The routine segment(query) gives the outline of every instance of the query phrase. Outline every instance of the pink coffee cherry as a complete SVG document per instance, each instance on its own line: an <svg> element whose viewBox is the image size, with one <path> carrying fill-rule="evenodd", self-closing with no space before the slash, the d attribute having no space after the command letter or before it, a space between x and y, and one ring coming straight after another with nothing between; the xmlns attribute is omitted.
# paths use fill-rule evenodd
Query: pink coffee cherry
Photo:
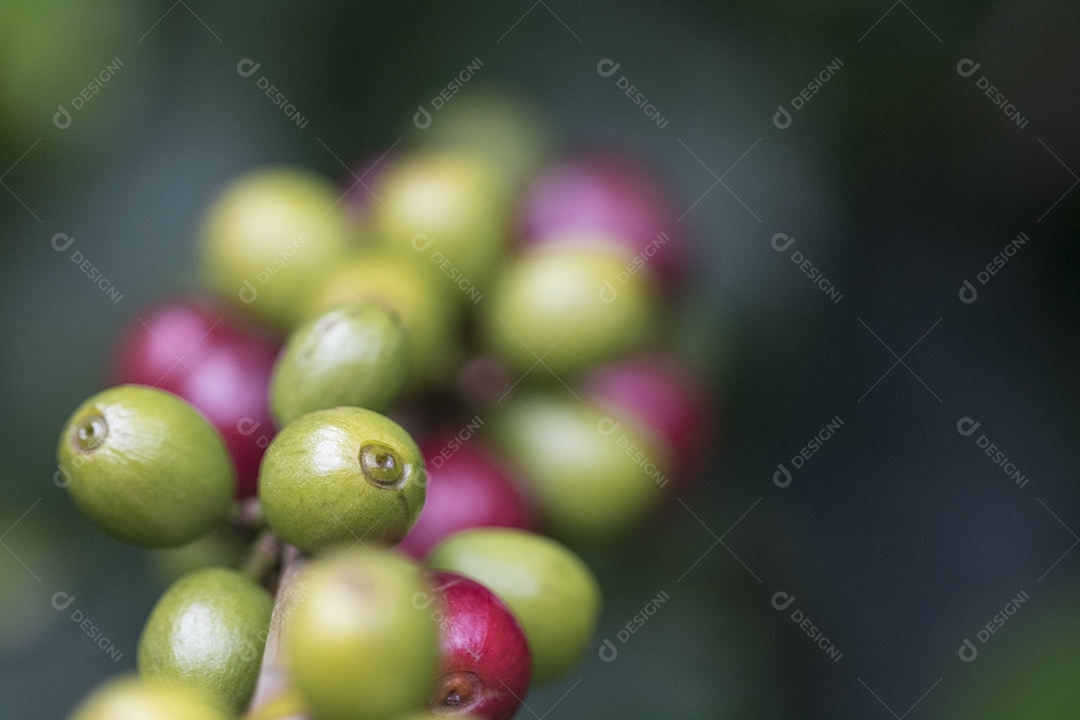
<svg viewBox="0 0 1080 720"><path fill-rule="evenodd" d="M432 710L439 715L463 715L490 720L511 720L528 690L532 670L530 653L525 634L512 612L496 595L480 583L451 572L435 571L429 576L436 602L432 604L439 629L440 673L429 699Z"/></svg>
<svg viewBox="0 0 1080 720"><path fill-rule="evenodd" d="M112 380L118 384L129 383L153 386L181 397L202 413L220 433L233 460L237 474L237 496L243 498L255 495L258 469L264 450L276 432L268 404L268 383L280 345L263 330L213 299L202 297L185 297L167 301L146 310L130 321L122 334L113 357Z"/></svg>
<svg viewBox="0 0 1080 720"><path fill-rule="evenodd" d="M425 459L428 481L425 504L417 522L397 547L414 558L422 559L445 538L462 530L480 527L501 527L533 529L534 523L526 498L507 473L504 462L481 438L471 437L462 442L459 435L441 434L421 443L421 451Z"/></svg>
<svg viewBox="0 0 1080 720"><path fill-rule="evenodd" d="M629 423L660 439L666 446L676 477L684 479L702 459L708 435L711 412L709 395L701 380L695 377L692 371L672 356L653 351L635 355L597 369L582 380L586 400L611 413L616 420Z"/></svg>
<svg viewBox="0 0 1080 720"><path fill-rule="evenodd" d="M611 242L625 246L627 256L641 263L637 269L655 276L668 286L677 279L680 269L681 237L671 196L650 170L626 153L611 151L594 151L584 154L562 158L540 170L527 185L520 203L518 230L521 242L527 245L545 244L555 242Z"/></svg>

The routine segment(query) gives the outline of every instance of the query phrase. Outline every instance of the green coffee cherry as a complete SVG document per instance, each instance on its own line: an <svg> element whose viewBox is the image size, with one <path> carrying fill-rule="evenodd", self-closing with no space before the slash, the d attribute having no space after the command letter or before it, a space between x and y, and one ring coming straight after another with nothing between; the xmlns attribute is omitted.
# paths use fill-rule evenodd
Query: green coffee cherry
<svg viewBox="0 0 1080 720"><path fill-rule="evenodd" d="M234 489L234 468L220 435L200 413L172 394L145 386L125 385L102 391L77 408L61 433L58 451L59 472L69 481L69 491L76 504L114 538L145 547L174 547L201 536L227 516Z"/></svg>
<svg viewBox="0 0 1080 720"><path fill-rule="evenodd" d="M361 408L341 407L304 414L285 428L272 440L260 467L259 496L267 522L287 542L310 552L359 539L392 544L402 539L415 522L424 504L427 480L423 458L413 439L399 425L379 413Z"/></svg>
<svg viewBox="0 0 1080 720"><path fill-rule="evenodd" d="M428 274L434 282L451 290L455 301L472 287L482 286L486 275L494 266L504 248L510 208L510 193L502 175L489 160L480 155L445 150L422 153L404 158L385 172L377 189L381 202L374 206L375 239L380 245Z"/></svg>
<svg viewBox="0 0 1080 720"><path fill-rule="evenodd" d="M555 540L523 530L490 528L465 531L452 536L436 547L428 559L430 567L454 572L477 580L495 593L510 607L525 632L532 654L534 682L546 682L559 678L575 666L592 638L601 603L600 589L593 574L580 558Z"/></svg>
<svg viewBox="0 0 1080 720"><path fill-rule="evenodd" d="M656 299L645 277L628 271L630 260L615 249L580 243L553 243L536 248L514 261L502 275L483 309L483 333L489 348L523 372L535 367L539 358L555 374L575 372L618 356L638 346L646 339L654 321Z"/></svg>
<svg viewBox="0 0 1080 720"><path fill-rule="evenodd" d="M203 274L215 290L279 330L289 330L301 321L310 295L344 256L348 241L348 226L339 191L330 182L302 170L286 168L270 168L256 171L242 177L225 189L210 209L204 221L200 248Z"/></svg>
<svg viewBox="0 0 1080 720"><path fill-rule="evenodd" d="M138 678L125 676L111 681L94 692L76 710L69 720L186 720L229 720L229 716L221 710L206 704L197 693L187 688L175 686L161 681L142 681Z"/></svg>
<svg viewBox="0 0 1080 720"><path fill-rule="evenodd" d="M432 122L419 111L413 119L410 130L418 140L431 145L462 149L488 158L505 177L508 183L516 183L540 166L541 162L553 152L554 133L542 110L524 96L516 95L509 87L480 87L459 95L452 104L448 103L438 112L437 122Z"/></svg>
<svg viewBox="0 0 1080 720"><path fill-rule="evenodd" d="M393 720L413 709L423 707L438 668L437 629L419 567L385 548L357 547L316 560L297 581L304 595L284 624L283 641L294 684L319 720Z"/></svg>
<svg viewBox="0 0 1080 720"><path fill-rule="evenodd" d="M649 439L593 407L579 402L569 395L533 393L514 396L505 401L489 426L496 443L521 471L521 476L533 491L551 528L559 535L585 539L609 537L637 526L655 507L662 496L662 488L667 483L666 462Z"/></svg>
<svg viewBox="0 0 1080 720"><path fill-rule="evenodd" d="M334 273L313 297L308 315L318 315L346 302L367 301L379 304L398 317L405 328L407 336L410 385L430 385L446 380L462 353L457 332L459 304L449 301L447 288L440 287L431 276L401 258L386 252L368 252L360 255Z"/></svg>
<svg viewBox="0 0 1080 720"><path fill-rule="evenodd" d="M147 621L140 638L137 659L140 676L145 680L156 679L190 687L206 698L212 698L222 707L236 714L246 705L254 689L268 632L273 603L269 593L241 572L224 568L204 568L187 574L171 586L158 601Z"/></svg>
<svg viewBox="0 0 1080 720"><path fill-rule="evenodd" d="M279 426L284 426L307 412L341 406L355 406L385 412L396 400L405 382L408 353L406 333L397 318L377 305L356 303L336 308L304 324L290 338L274 369L270 392L272 410Z"/></svg>

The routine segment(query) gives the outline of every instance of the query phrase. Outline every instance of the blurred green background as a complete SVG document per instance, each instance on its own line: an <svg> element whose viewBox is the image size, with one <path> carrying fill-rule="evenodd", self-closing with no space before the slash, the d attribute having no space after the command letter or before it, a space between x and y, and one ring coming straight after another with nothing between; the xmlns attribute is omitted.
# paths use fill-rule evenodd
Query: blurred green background
<svg viewBox="0 0 1080 720"><path fill-rule="evenodd" d="M296 163L340 179L348 163L417 137L412 115L476 57L484 68L460 93L495 84L515 88L546 112L564 146L616 142L654 160L668 173L684 207L695 262L677 327L678 344L710 375L725 417L708 471L641 534L617 547L587 552L607 592L596 648L662 590L672 599L606 664L592 651L579 673L526 699L536 716L645 718L856 717L922 716L1073 718L1080 703L1073 535L1080 527L1077 491L1079 297L1076 287L1080 96L1079 12L1068 2L857 3L852 0L640 3L249 3L5 0L0 6L0 425L0 717L58 718L101 679L132 668L140 626L167 580L154 556L110 541L77 512L54 480L56 434L73 407L100 387L116 330L150 300L195 283L193 238L205 206L232 176L265 163ZM784 490L772 483L773 472L835 415L846 425ZM1032 598L971 664L959 660L956 650L1022 589ZM791 236L845 297L835 305L768 243L780 231ZM1018 489L954 425L971 416L1032 480ZM956 294L1020 230L1033 239L967 306ZM611 58L670 122L660 130L595 66ZM309 122L299 129L236 67L250 57ZM113 303L50 242L63 232L123 296ZM780 130L772 117L836 57L843 66ZM797 607L844 652L838 663L827 658L789 617ZM1021 130L975 84L985 74L1031 122ZM121 653L115 662L71 617L77 609ZM769 603L777 591L797 597L786 613ZM964 57L982 64L970 79L955 70ZM90 80L111 64L111 78L94 90ZM75 599L64 612L54 609L58 592Z"/></svg>

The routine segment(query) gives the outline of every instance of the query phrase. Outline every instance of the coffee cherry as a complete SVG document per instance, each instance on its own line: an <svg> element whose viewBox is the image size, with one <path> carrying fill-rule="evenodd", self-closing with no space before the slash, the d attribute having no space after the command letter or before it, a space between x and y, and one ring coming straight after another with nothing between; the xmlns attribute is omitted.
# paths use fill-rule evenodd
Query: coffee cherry
<svg viewBox="0 0 1080 720"><path fill-rule="evenodd" d="M576 665L592 637L601 601L598 583L589 568L569 549L552 539L526 531L510 529L475 529L460 533L447 539L434 550L428 561L431 567L457 573L476 580L494 592L509 606L525 632L532 655L534 682L547 682L564 674Z"/></svg>
<svg viewBox="0 0 1080 720"><path fill-rule="evenodd" d="M203 274L216 291L276 329L289 330L302 320L308 296L344 256L347 246L348 228L339 192L330 182L304 171L286 168L268 168L252 172L235 181L218 197L205 218L200 247Z"/></svg>
<svg viewBox="0 0 1080 720"><path fill-rule="evenodd" d="M74 502L109 534L122 541L146 547L172 547L194 540L227 516L234 487L233 467L221 438L205 418L184 401L167 392L138 385L124 385L106 390L90 398L74 412L61 433L57 457L61 472L71 479L68 488Z"/></svg>
<svg viewBox="0 0 1080 720"><path fill-rule="evenodd" d="M447 380L460 354L457 330L458 313L457 304L446 300L447 289L441 287L426 273L403 259L384 252L365 252L356 257L333 274L314 296L309 313L314 316L348 302L370 301L381 305L398 317L406 330L409 360L410 385L428 385Z"/></svg>
<svg viewBox="0 0 1080 720"><path fill-rule="evenodd" d="M585 238L592 238L621 247L640 262L634 269L659 276L668 286L679 277L682 238L678 234L678 219L670 196L651 171L626 153L607 151L565 157L542 169L532 178L524 192L519 211L519 236L527 246L564 242L578 242Z"/></svg>
<svg viewBox="0 0 1080 720"><path fill-rule="evenodd" d="M250 698L258 674L274 602L265 590L239 571L216 567L193 571L175 582L158 600L143 629L138 648L137 662L140 676L145 680L155 679L190 687L231 712L239 712Z"/></svg>
<svg viewBox="0 0 1080 720"><path fill-rule="evenodd" d="M459 281L479 288L502 253L507 235L509 211L509 192L499 172L481 156L449 151L437 151L403 157L381 177L375 192L382 201L373 208L375 241L429 275L435 283L452 291L448 296L457 301L465 287L454 288Z"/></svg>
<svg viewBox="0 0 1080 720"><path fill-rule="evenodd" d="M303 593L292 615L285 619L283 640L293 682L318 720L391 720L422 705L436 675L438 660L438 637L431 610L422 606L427 591L418 567L395 553L376 547L356 547L343 552L335 552L313 562L297 582Z"/></svg>
<svg viewBox="0 0 1080 720"><path fill-rule="evenodd" d="M645 277L626 272L628 258L607 248L571 245L543 247L516 259L501 276L488 302L483 306L483 331L488 346L522 373L537 366L539 358L555 374L574 372L611 359L641 344L651 328L655 311L655 299Z"/></svg>
<svg viewBox="0 0 1080 720"><path fill-rule="evenodd" d="M69 720L186 720L228 720L229 716L219 708L206 704L199 694L189 689L154 680L144 681L131 675L112 680L93 692L75 711Z"/></svg>
<svg viewBox="0 0 1080 720"><path fill-rule="evenodd" d="M405 332L397 318L377 305L355 303L336 308L302 325L290 338L274 369L270 392L273 411L279 425L284 426L305 413L344 405L362 407L382 412L386 411L397 398L405 381L408 352Z"/></svg>
<svg viewBox="0 0 1080 720"><path fill-rule="evenodd" d="M506 87L486 87L480 86L460 94L432 115L430 125L423 128L417 135L422 142L440 147L455 148L485 157L504 175L508 183L517 183L536 168L551 151L554 133L541 108L527 98ZM423 124L426 119L419 111L412 125Z"/></svg>
<svg viewBox="0 0 1080 720"><path fill-rule="evenodd" d="M204 414L222 436L234 464L237 482L236 493L240 498L255 495L258 466L266 446L275 432L268 401L270 374L280 346L261 329L238 315L234 309L208 296L172 299L140 314L124 330L114 355L112 376L115 382L148 385L176 394Z"/></svg>
<svg viewBox="0 0 1080 720"><path fill-rule="evenodd" d="M683 481L700 462L705 450L709 424L708 394L701 380L673 356L655 351L620 360L597 369L583 380L584 397L591 405L610 413L616 419L632 426L653 441L653 445L667 447L665 455L671 459L674 477Z"/></svg>
<svg viewBox="0 0 1080 720"><path fill-rule="evenodd" d="M393 421L375 412L356 407L341 407L305 414L283 429L270 445L260 470L259 495L266 520L283 540L312 553L335 544L360 540L393 543L402 539L415 522L424 504L426 477L422 455L409 434Z"/></svg>
<svg viewBox="0 0 1080 720"><path fill-rule="evenodd" d="M429 697L429 704L433 712L443 715L460 715L468 713L487 720L509 720L515 714L529 688L531 669L530 652L524 632L509 608L493 593L481 584L455 573L435 571L430 578L433 593L437 598L440 652L440 674Z"/></svg>
<svg viewBox="0 0 1080 720"><path fill-rule="evenodd" d="M465 445L453 435L435 435L420 446L428 476L428 484L424 508L414 526L398 545L398 549L421 560L443 539L462 530L478 527L511 527L532 529L534 525L529 508L521 491L509 477L503 460L480 438L470 438Z"/></svg>
<svg viewBox="0 0 1080 720"><path fill-rule="evenodd" d="M646 437L600 410L578 402L570 394L518 394L504 402L490 424L492 439L520 471L537 498L545 519L556 532L577 538L590 539L610 537L634 527L655 507L668 480L667 464Z"/></svg>

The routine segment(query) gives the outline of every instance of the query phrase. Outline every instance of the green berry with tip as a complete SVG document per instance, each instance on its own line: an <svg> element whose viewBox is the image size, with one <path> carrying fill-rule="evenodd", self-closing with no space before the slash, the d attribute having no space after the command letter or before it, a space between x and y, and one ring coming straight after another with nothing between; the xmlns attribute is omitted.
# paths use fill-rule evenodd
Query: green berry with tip
<svg viewBox="0 0 1080 720"><path fill-rule="evenodd" d="M58 449L59 470L75 503L113 537L128 543L146 547L174 547L198 538L227 517L234 489L234 467L219 434L201 414L175 395L145 386L125 385L108 389L88 399L71 416L61 434Z"/></svg>
<svg viewBox="0 0 1080 720"><path fill-rule="evenodd" d="M271 443L260 467L259 496L266 520L283 540L311 553L341 543L352 543L358 539L393 544L403 538L421 513L425 499L427 479L423 458L415 442L399 424L376 412L358 407L339 407L305 414L284 428Z"/></svg>

